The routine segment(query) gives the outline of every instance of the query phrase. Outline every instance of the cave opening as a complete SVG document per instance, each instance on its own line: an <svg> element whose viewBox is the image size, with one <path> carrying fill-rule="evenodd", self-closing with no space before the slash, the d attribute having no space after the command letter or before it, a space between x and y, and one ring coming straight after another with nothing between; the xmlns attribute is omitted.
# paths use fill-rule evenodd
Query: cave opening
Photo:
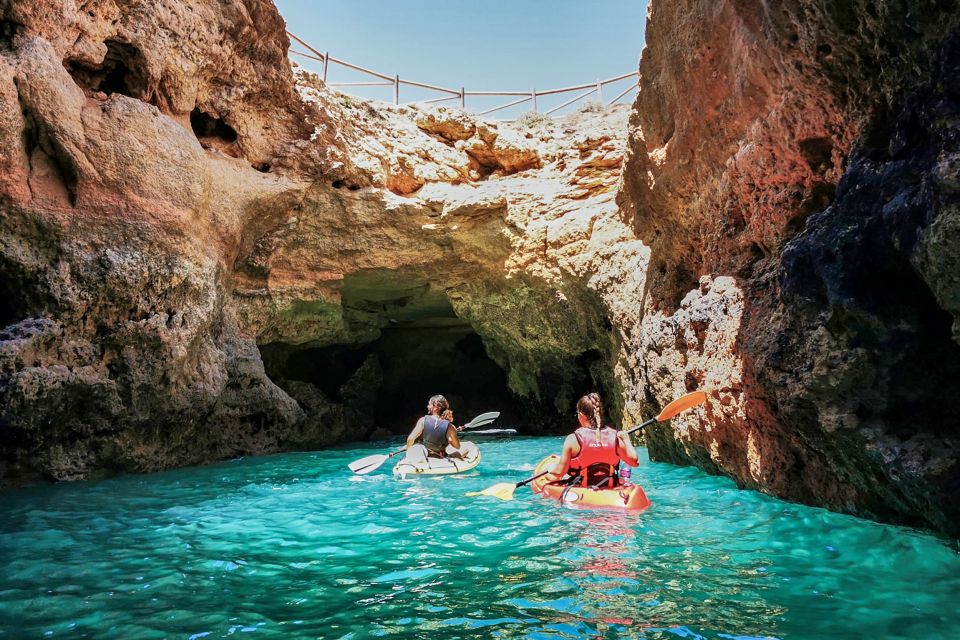
<svg viewBox="0 0 960 640"><path fill-rule="evenodd" d="M578 396L597 389L610 402L615 396L609 355L604 349L591 349L581 354L539 354L542 365L536 379L528 381L527 388L537 388L539 397L518 395L507 381L518 372L511 372L507 356L484 342L484 337L466 320L457 316L445 291L435 289L425 278L382 270L347 275L342 288L342 315L348 334L358 338L349 343L296 345L278 342L259 345L267 375L301 404L305 411L327 416L316 420L338 432L343 440L364 440L371 435L406 434L424 412L430 395L442 394L450 401L455 423L461 425L483 412L498 411L502 414L490 428L516 428L520 434L567 433L575 422L574 404ZM608 419L618 420L621 407L608 405Z"/></svg>
<svg viewBox="0 0 960 640"><path fill-rule="evenodd" d="M424 412L428 398L435 394L445 395L454 411L455 423L462 425L477 415L489 411L498 411L502 414L493 427L515 427L522 421L524 414L522 402L508 390L505 372L487 355L480 338L467 324L434 325L428 324L384 328L376 341L360 345L338 345L306 348L272 344L261 346L268 375L282 388L289 388L291 381L309 384L320 390L329 401L347 406L381 434L406 434Z"/></svg>
<svg viewBox="0 0 960 640"><path fill-rule="evenodd" d="M146 100L148 80L146 60L138 48L132 44L111 39L104 41L108 51L100 65L90 65L74 60L67 60L63 64L78 86L89 92L101 92L108 95L118 93L139 100Z"/></svg>
<svg viewBox="0 0 960 640"><path fill-rule="evenodd" d="M43 306L41 297L36 290L35 280L18 264L4 256L0 255L0 334L6 328L22 321L30 316L32 311Z"/></svg>
<svg viewBox="0 0 960 640"><path fill-rule="evenodd" d="M203 148L218 150L232 157L240 157L240 151L238 147L238 133L222 118L216 117L196 107L190 114L190 125L195 135Z"/></svg>
<svg viewBox="0 0 960 640"><path fill-rule="evenodd" d="M190 121L192 129L198 138L216 138L228 143L236 142L238 137L236 131L231 127L221 118L216 118L196 107L190 114Z"/></svg>

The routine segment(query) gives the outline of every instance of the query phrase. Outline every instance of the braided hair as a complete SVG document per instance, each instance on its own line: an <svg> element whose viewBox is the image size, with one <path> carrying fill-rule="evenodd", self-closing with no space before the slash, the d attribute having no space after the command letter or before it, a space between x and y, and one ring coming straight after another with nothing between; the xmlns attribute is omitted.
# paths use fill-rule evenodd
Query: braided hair
<svg viewBox="0 0 960 640"><path fill-rule="evenodd" d="M428 402L428 408L437 410L437 415L440 415L449 408L449 404L446 398L441 395L433 395Z"/></svg>
<svg viewBox="0 0 960 640"><path fill-rule="evenodd" d="M576 403L577 411L587 417L591 422L593 426L599 433L602 428L602 401L599 395L594 392L584 396Z"/></svg>

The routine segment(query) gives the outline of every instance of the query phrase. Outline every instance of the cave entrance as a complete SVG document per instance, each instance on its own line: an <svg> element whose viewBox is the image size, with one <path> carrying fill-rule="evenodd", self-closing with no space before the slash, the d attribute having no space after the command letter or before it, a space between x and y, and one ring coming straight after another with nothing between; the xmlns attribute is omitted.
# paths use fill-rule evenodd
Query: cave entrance
<svg viewBox="0 0 960 640"><path fill-rule="evenodd" d="M89 92L102 92L108 95L118 93L139 100L145 100L147 96L148 82L147 63L145 57L135 45L117 40L109 39L104 42L107 49L103 62L98 65L91 65L75 60L67 60L63 64L78 86Z"/></svg>
<svg viewBox="0 0 960 640"><path fill-rule="evenodd" d="M427 401L432 394L443 394L449 401L457 424L463 424L482 412L501 411L496 427L516 426L522 414L521 402L508 390L505 372L487 355L480 338L467 324L427 322L383 329L378 340L359 346L338 345L314 348L296 348L285 345L266 345L261 347L269 376L284 388L291 387L290 381L307 383L320 390L331 402L345 404L358 414L369 430L371 426L396 434L407 433L418 418L424 414Z"/></svg>
<svg viewBox="0 0 960 640"><path fill-rule="evenodd" d="M501 411L497 427L516 427L524 414L523 403L507 386L507 374L487 353L482 340L469 323L457 317L445 292L434 288L426 279L394 271L374 270L347 275L341 292L344 321L352 334L358 336L357 344L315 347L278 344L260 346L268 376L297 399L297 386L305 383L320 391L329 402L345 405L351 411L347 419L364 421L366 429L362 437L375 429L397 434L408 432L418 417L423 415L430 395L443 394L450 402L458 425L486 411Z"/></svg>
<svg viewBox="0 0 960 640"><path fill-rule="evenodd" d="M480 413L498 410L501 414L494 427L513 427L526 434L569 433L576 421L574 405L580 395L596 390L609 402L616 397L609 352L602 348L589 349L579 355L563 353L537 355L544 363L528 386L538 389L539 397L521 397L508 386L508 370L490 356L481 336L468 322L457 316L445 291L414 274L380 269L346 275L341 291L342 319L349 344L324 345L271 343L259 346L268 376L295 399L323 431L337 432L339 440L363 440L371 434L406 434L424 412L430 395L443 394L450 402L457 425L465 423ZM617 421L621 407L607 404L607 419Z"/></svg>

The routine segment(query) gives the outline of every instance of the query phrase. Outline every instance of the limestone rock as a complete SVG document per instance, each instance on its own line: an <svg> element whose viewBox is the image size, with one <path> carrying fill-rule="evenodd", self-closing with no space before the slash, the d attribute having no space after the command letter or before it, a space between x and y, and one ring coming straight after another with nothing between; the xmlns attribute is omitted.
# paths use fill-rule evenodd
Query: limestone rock
<svg viewBox="0 0 960 640"><path fill-rule="evenodd" d="M151 470L238 455L326 445L347 438L365 438L376 426L367 412L381 378L374 363L360 366L335 390L282 376L285 359L303 349L370 344L392 323L440 322L474 327L518 395L528 397L531 414L545 422L568 408L576 390L600 380L613 389L612 375L600 363L619 354L620 344L606 330L604 304L616 304L616 283L640 287L644 253L618 218L610 193L617 182L627 107L573 117L535 130L477 119L455 109L370 103L330 91L313 75L289 67L283 23L271 4L258 0L118 4L105 0L83 5L50 1L5 3L0 75L3 198L0 202L0 412L6 437L0 449L3 478L15 481L36 476L74 480L102 470ZM578 248L594 242L612 256L619 242L628 248L615 264L585 261ZM563 218L547 249L524 238L521 230L546 228ZM262 352L280 346L268 364L275 377L266 376Z"/></svg>
<svg viewBox="0 0 960 640"><path fill-rule="evenodd" d="M656 2L652 3L619 201L639 239L651 247L646 310L639 330L644 336L644 377L659 404L694 387L710 389L713 401L707 409L650 432L651 457L695 464L778 496L888 520L957 532L960 433L957 428L958 361L956 279L947 273L955 263L955 106L943 91L956 72L958 13L938 3L880 2L868 6L822 0L771 4L756 2ZM733 277L722 305L709 303L721 278ZM710 292L704 295L702 274L714 274Z"/></svg>

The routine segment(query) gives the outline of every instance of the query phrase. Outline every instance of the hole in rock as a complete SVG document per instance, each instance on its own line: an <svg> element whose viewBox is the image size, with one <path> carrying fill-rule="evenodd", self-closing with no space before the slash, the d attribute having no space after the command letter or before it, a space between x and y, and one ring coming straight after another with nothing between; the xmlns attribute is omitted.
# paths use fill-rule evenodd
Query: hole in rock
<svg viewBox="0 0 960 640"><path fill-rule="evenodd" d="M202 147L210 149L215 149L232 157L240 157L240 152L237 146L238 135L236 131L221 118L214 117L197 107L190 113L190 121L191 127Z"/></svg>
<svg viewBox="0 0 960 640"><path fill-rule="evenodd" d="M24 29L23 25L9 20L0 20L0 46L7 49L12 48L13 41Z"/></svg>
<svg viewBox="0 0 960 640"><path fill-rule="evenodd" d="M0 330L23 319L22 303L14 297L16 289L7 277L0 275Z"/></svg>
<svg viewBox="0 0 960 640"><path fill-rule="evenodd" d="M44 305L43 296L38 293L35 280L18 264L0 256L0 333L6 327L17 323L29 317Z"/></svg>
<svg viewBox="0 0 960 640"><path fill-rule="evenodd" d="M102 92L108 95L117 93L140 100L146 99L148 79L146 60L138 48L132 44L109 39L105 43L107 52L101 65L92 66L76 60L67 60L63 64L79 87L91 92Z"/></svg>
<svg viewBox="0 0 960 640"><path fill-rule="evenodd" d="M832 142L827 138L818 138L803 139L799 144L801 153L812 171L816 173L823 173L833 168L832 151Z"/></svg>
<svg viewBox="0 0 960 640"><path fill-rule="evenodd" d="M237 132L231 127L221 118L216 118L196 108L191 112L190 119L191 126L197 138L217 138L226 142L231 143L237 141Z"/></svg>

